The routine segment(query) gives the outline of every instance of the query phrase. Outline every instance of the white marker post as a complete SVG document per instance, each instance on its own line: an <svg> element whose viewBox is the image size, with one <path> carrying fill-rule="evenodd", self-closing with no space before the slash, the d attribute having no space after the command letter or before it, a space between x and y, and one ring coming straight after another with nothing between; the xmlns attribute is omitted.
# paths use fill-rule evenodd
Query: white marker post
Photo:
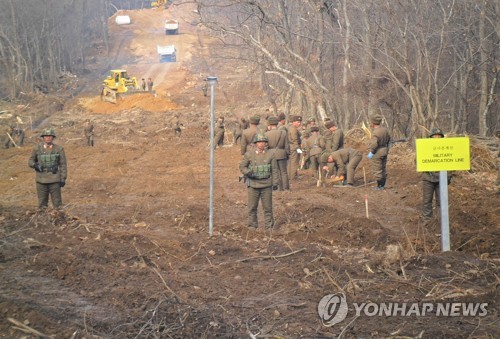
<svg viewBox="0 0 500 339"><path fill-rule="evenodd" d="M218 77L210 76L206 78L210 86L210 148L210 173L209 196L209 236L211 237L213 234L213 202L214 180L214 106L215 96L214 87Z"/></svg>

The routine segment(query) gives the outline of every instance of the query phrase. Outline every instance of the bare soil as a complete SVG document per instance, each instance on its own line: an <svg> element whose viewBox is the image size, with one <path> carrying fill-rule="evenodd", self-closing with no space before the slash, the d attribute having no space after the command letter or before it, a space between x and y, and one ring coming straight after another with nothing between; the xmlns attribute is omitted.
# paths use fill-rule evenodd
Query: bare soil
<svg viewBox="0 0 500 339"><path fill-rule="evenodd" d="M217 75L215 114L225 116L230 123L253 114L265 115L267 107L257 87L258 78L244 65L211 57L218 42L197 25L190 6L174 6L167 10L141 10L125 12L133 19L130 26L116 26L110 18L112 50L109 56L97 53L89 72L57 97L37 96L30 104L4 108L26 121L37 121L35 130L28 130L26 146L0 151L0 338L244 338L308 338L353 337L500 338L498 297L500 240L497 174L495 170L457 173L450 188L451 252L441 253L438 220L425 225L420 222L421 194L420 178L415 169L413 148L400 143L390 151L388 188L384 191L373 191L373 177L369 161L363 159L356 176L356 188L317 187L311 173L305 170L300 180L292 183L292 192L275 192L273 199L278 227L271 232L260 229L251 232L246 226L246 189L238 180L239 149L228 130L225 147L215 150L213 236L209 238L209 100L201 91L205 76ZM56 142L66 147L70 174L63 192L64 211L37 212L34 173L27 165L31 147L37 143L40 128L54 125L58 134ZM486 316L356 316L354 303L488 303ZM124 68L139 78L153 77L156 93L141 93L123 97L116 105L101 102L98 95L101 81L110 68ZM331 327L324 326L316 310L323 295L344 292L350 305L347 319ZM158 63L155 45L174 43L178 50L177 63ZM85 147L82 122L89 117L96 126L96 147ZM180 35L165 36L162 22L171 16L181 21ZM184 127L180 137L175 137L171 124L177 115ZM364 151L364 141L353 137L350 144ZM368 202L369 219L366 214L365 198Z"/></svg>

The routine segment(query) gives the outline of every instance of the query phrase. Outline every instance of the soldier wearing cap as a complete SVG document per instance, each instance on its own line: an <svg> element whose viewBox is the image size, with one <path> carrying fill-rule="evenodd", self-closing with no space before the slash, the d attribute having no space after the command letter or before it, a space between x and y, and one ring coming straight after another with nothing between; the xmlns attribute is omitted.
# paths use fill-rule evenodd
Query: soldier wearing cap
<svg viewBox="0 0 500 339"><path fill-rule="evenodd" d="M289 190L289 181L287 169L288 160L289 152L289 144L287 132L284 129L280 130L277 126L279 123L278 117L272 116L268 118L269 130L265 134L268 139L268 148L275 153L279 174L279 187L280 191Z"/></svg>
<svg viewBox="0 0 500 339"><path fill-rule="evenodd" d="M422 187L423 197L422 218L425 223L431 220L433 215L433 201L434 195L436 198L436 206L439 207L440 206L439 183L439 172L422 172ZM444 138L444 134L442 130L438 128L434 128L430 130L429 138ZM451 172L448 172L448 184L452 183L451 182Z"/></svg>
<svg viewBox="0 0 500 339"><path fill-rule="evenodd" d="M214 146L213 144L214 149L218 147L216 146L222 147L224 142L225 127L224 122L224 117L219 117L215 124L214 135Z"/></svg>
<svg viewBox="0 0 500 339"><path fill-rule="evenodd" d="M382 116L376 115L371 117L371 127L373 130L372 135L368 147L369 151L368 158L373 162L376 180L377 180L377 185L376 190L384 190L387 177L386 169L389 146L389 144L391 137L387 128L382 126Z"/></svg>
<svg viewBox="0 0 500 339"><path fill-rule="evenodd" d="M86 119L84 126L84 134L86 138L87 142L87 146L89 146L93 147L94 145L94 126L90 119Z"/></svg>
<svg viewBox="0 0 500 339"><path fill-rule="evenodd" d="M254 228L258 228L258 219L257 214L259 199L261 202L264 214L264 224L267 229L273 228L275 223L274 220L272 206L272 191L278 189L279 181L278 166L275 157L275 153L267 149L268 139L265 134L257 133L253 141L256 147L245 154L239 166L241 172L246 178L248 201L248 227Z"/></svg>
<svg viewBox="0 0 500 339"><path fill-rule="evenodd" d="M362 159L362 154L358 150L350 148L344 148L333 152L325 151L321 156L321 168L325 171L331 171L331 167L327 166L330 164L335 164L338 169L336 175L334 179L337 180L343 184L345 183L349 186L352 187L354 183L354 177L355 171Z"/></svg>
<svg viewBox="0 0 500 339"><path fill-rule="evenodd" d="M241 154L244 155L249 149L253 149L254 145L253 140L255 136L258 132L259 131L258 126L260 122L260 116L253 116L249 118L250 126L242 132L241 143Z"/></svg>
<svg viewBox="0 0 500 339"><path fill-rule="evenodd" d="M315 179L319 179L319 174L318 172L320 160L319 158L321 153L325 150L325 141L323 137L319 133L319 129L316 125L309 128L311 135L303 142L304 148L304 152L306 156L310 163L310 167L312 168L314 175Z"/></svg>
<svg viewBox="0 0 500 339"><path fill-rule="evenodd" d="M48 207L49 194L54 208L60 208L62 204L61 188L64 187L67 177L67 166L65 153L63 147L52 143L56 136L53 128L45 128L40 136L43 138L43 142L34 147L28 162L29 167L33 168L36 172L36 185L38 200L38 206L41 211Z"/></svg>
<svg viewBox="0 0 500 339"><path fill-rule="evenodd" d="M327 132L325 132L326 145L325 148L330 152L334 152L338 150L343 148L344 142L344 134L342 130L337 127L336 123L330 120L325 123L325 127L327 128Z"/></svg>
<svg viewBox="0 0 500 339"><path fill-rule="evenodd" d="M288 137L289 141L290 153L288 168L289 168L288 175L291 180L297 179L298 175L297 171L298 171L300 163L300 155L302 152L301 145L302 141L301 138L301 134L299 130L302 123L302 116L292 116L290 125L288 129Z"/></svg>
<svg viewBox="0 0 500 339"><path fill-rule="evenodd" d="M239 143L241 143L242 132L249 127L249 123L248 122L245 118L241 118L239 122L237 122L234 134L234 143L235 145Z"/></svg>
<svg viewBox="0 0 500 339"><path fill-rule="evenodd" d="M288 132L288 130L286 124L286 116L283 112L279 114L278 117L279 122L278 127L279 130L284 130L287 134Z"/></svg>

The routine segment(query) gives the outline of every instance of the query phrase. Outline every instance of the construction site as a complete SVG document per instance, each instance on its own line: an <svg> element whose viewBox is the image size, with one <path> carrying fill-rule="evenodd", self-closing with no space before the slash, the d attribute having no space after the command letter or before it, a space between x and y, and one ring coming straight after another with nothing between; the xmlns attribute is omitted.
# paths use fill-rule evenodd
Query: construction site
<svg viewBox="0 0 500 339"><path fill-rule="evenodd" d="M366 158L368 140L360 124L345 132L347 145L363 152L352 189L331 184L318 187L311 171L302 169L300 179L292 182L290 192L273 192L273 204L276 228L265 230L260 208L258 230L247 228L247 194L245 185L239 182L240 144L234 144L233 129L241 118L270 115L270 107L262 98L258 77L244 64L212 57L219 41L196 23L194 5L121 11L109 19L111 54L105 56L98 47L87 75L67 78L67 85L55 94L32 94L27 104L1 103L2 121L17 121L27 131L23 146L0 150L0 338L477 338L499 338L500 229L498 195L498 138L483 139L471 136L471 171L456 171L449 187L449 206L451 251L442 252L439 217L426 224L421 221L422 193L420 173L415 170L415 146L408 142L397 143L389 151L387 189L375 192L372 163ZM64 209L38 212L34 170L27 166L31 150L39 141L42 128L55 128L55 143L64 147L68 163L68 179L62 191ZM225 144L214 151L213 234L209 236L210 140L210 93L206 96L206 77L216 76L214 107L216 117L226 117ZM329 326L319 309L321 299L332 294L343 297L348 304L344 320ZM380 304L428 305L428 312L378 312ZM95 126L94 147L87 147L82 124L89 118ZM158 46L174 46L175 59L162 62ZM175 18L180 29L172 34L166 31L166 21ZM130 16L130 24L116 24L116 15ZM141 89L141 79L152 79L152 88ZM179 136L174 133L176 121L183 127ZM102 98L103 79L109 92Z"/></svg>

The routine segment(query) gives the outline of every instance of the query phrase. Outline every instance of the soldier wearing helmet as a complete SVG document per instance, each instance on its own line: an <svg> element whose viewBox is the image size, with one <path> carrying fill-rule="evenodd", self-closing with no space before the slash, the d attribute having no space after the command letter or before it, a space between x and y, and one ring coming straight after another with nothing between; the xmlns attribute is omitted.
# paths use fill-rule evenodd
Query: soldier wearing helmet
<svg viewBox="0 0 500 339"><path fill-rule="evenodd" d="M278 167L274 152L268 149L268 139L266 135L259 133L254 136L253 142L256 147L246 152L239 166L241 173L245 176L247 188L248 202L248 227L253 228L258 228L258 219L257 212L260 199L263 208L265 228L270 229L275 226L272 207L272 191L278 189L279 180Z"/></svg>
<svg viewBox="0 0 500 339"><path fill-rule="evenodd" d="M60 208L62 204L61 188L64 187L67 177L67 166L65 153L63 147L52 143L56 135L54 129L50 128L45 128L40 135L43 139L43 142L34 147L28 162L29 167L33 168L36 172L36 185L38 200L38 206L40 210L45 210L48 206L48 200L50 195L54 208Z"/></svg>
<svg viewBox="0 0 500 339"><path fill-rule="evenodd" d="M439 187L439 172L422 172L422 186L423 198L422 215L422 219L424 222L428 222L432 219L433 213L433 203L434 195L436 198L436 205L439 209L440 204ZM429 138L444 138L444 134L442 130L438 128L432 128L429 134ZM448 172L448 184L451 183L451 174L452 173Z"/></svg>
<svg viewBox="0 0 500 339"><path fill-rule="evenodd" d="M94 126L90 119L86 119L84 126L84 134L87 141L87 146L89 146L93 147L94 145Z"/></svg>

